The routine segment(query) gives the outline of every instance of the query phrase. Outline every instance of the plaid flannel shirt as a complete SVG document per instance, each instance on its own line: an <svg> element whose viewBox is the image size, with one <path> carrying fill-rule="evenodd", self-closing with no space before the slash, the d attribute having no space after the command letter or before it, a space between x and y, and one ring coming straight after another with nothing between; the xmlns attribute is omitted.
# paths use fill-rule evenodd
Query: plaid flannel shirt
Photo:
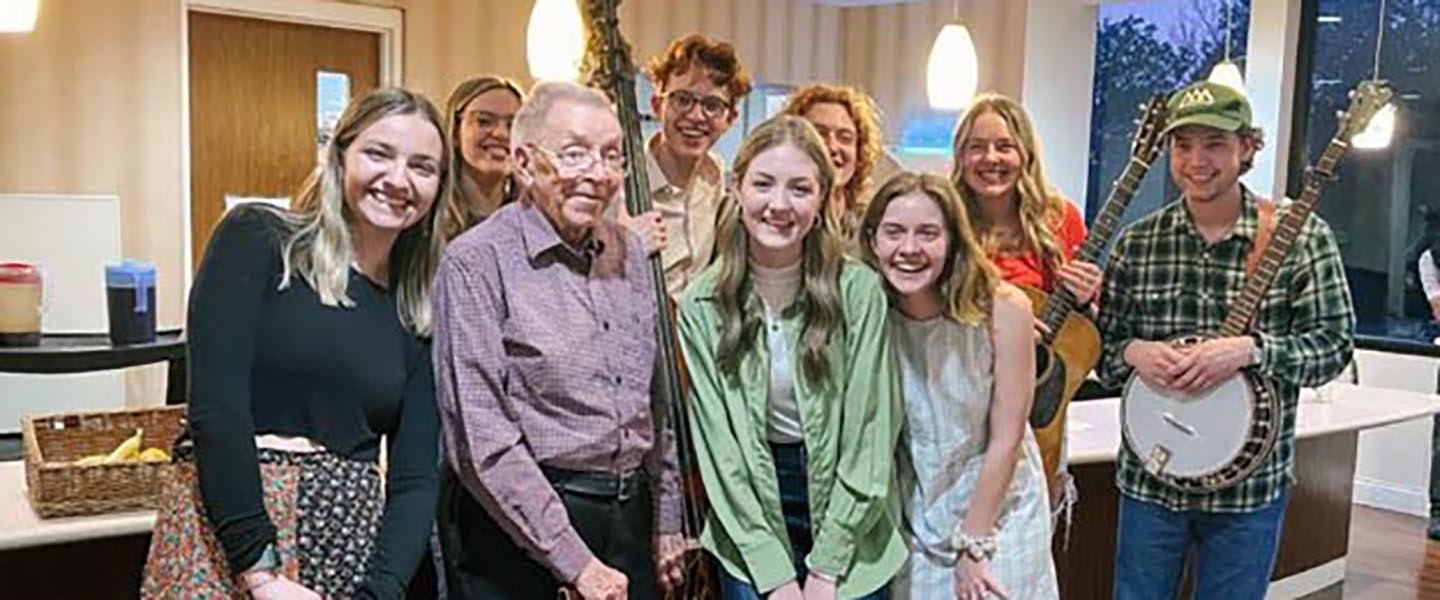
<svg viewBox="0 0 1440 600"><path fill-rule="evenodd" d="M1254 511L1275 500L1293 479L1293 440L1299 387L1320 385L1336 377L1350 361L1353 349L1354 313L1338 247L1326 222L1311 214L1260 306L1252 332L1260 342L1264 358L1254 371L1269 383L1282 402L1281 428L1276 449L1253 475L1232 487L1209 493L1186 493L1172 488L1145 471L1135 452L1122 443L1116 483L1126 496L1174 509L1233 513ZM1217 333L1232 301L1239 297L1245 285L1245 263L1259 225L1254 196L1244 189L1241 214L1230 236L1208 244L1196 228L1183 201L1175 202L1129 226L1118 239L1106 266L1098 323L1104 344L1097 372L1108 386L1122 385L1134 371L1122 358L1125 346L1133 340L1165 340L1186 334Z"/></svg>

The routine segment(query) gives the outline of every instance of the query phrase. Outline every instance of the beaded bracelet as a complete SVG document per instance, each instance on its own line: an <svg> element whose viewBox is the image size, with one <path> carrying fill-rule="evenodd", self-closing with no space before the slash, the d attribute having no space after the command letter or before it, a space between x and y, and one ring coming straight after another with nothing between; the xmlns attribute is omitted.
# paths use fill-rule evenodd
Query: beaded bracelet
<svg viewBox="0 0 1440 600"><path fill-rule="evenodd" d="M987 562L991 560L998 550L998 542L996 534L992 531L991 535L983 536L971 536L958 529L953 539L960 554L969 556L973 560L979 562Z"/></svg>

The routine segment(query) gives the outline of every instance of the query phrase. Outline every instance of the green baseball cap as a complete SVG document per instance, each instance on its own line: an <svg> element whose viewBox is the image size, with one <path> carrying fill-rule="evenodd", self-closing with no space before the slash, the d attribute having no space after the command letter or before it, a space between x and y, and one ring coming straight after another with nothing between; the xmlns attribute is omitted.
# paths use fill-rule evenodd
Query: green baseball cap
<svg viewBox="0 0 1440 600"><path fill-rule="evenodd" d="M1251 128L1252 114L1250 105L1243 93L1227 86L1206 81L1201 81L1189 85L1174 93L1168 101L1169 121L1164 131L1165 135L1185 125L1200 125L1232 133Z"/></svg>

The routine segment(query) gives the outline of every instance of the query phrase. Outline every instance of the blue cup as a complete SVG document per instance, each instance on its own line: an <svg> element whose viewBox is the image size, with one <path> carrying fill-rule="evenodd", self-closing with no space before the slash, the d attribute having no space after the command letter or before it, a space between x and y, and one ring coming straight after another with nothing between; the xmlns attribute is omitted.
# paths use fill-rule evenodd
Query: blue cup
<svg viewBox="0 0 1440 600"><path fill-rule="evenodd" d="M126 259L120 263L107 265L105 270L107 303L109 319L109 334L113 345L125 345L149 343L156 339L156 269L154 264Z"/></svg>

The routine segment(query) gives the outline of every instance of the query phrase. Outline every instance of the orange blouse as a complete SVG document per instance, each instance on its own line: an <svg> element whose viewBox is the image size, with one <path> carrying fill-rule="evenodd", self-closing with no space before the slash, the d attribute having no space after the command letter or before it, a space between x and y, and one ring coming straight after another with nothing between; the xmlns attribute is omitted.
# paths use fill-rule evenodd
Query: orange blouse
<svg viewBox="0 0 1440 600"><path fill-rule="evenodd" d="M1048 293L1053 291L1055 276L1046 269L1034 251L997 253L990 255L991 260L998 268L1004 280L1013 284L1036 288ZM1064 214L1056 232L1064 257L1068 261L1083 242L1087 232L1083 217L1077 207L1067 199L1064 203Z"/></svg>

